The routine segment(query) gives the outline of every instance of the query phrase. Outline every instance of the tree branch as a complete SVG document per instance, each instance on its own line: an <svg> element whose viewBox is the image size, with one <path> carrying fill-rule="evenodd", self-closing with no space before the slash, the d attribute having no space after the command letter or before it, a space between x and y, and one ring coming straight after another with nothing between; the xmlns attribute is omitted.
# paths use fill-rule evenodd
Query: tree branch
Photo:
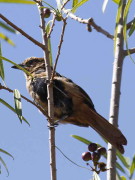
<svg viewBox="0 0 135 180"><path fill-rule="evenodd" d="M65 31L66 23L67 25L66 21L66 17L65 20L63 17L63 24L62 31L59 44L58 46L58 50L55 62L52 74L51 78L51 82L53 80L55 73L56 68L60 54L61 49L63 41Z"/></svg>
<svg viewBox="0 0 135 180"><path fill-rule="evenodd" d="M49 39L53 30L55 23L56 17L57 16L53 15L53 18L51 27L47 37Z"/></svg>
<svg viewBox="0 0 135 180"><path fill-rule="evenodd" d="M93 18L85 19L83 19L66 10L64 9L63 8L63 12L68 15L71 19L75 19L74 20L79 22L80 23L87 24L87 26L92 26L96 31L101 33L107 37L111 39L112 39L115 37L108 32L99 26L94 22Z"/></svg>
<svg viewBox="0 0 135 180"><path fill-rule="evenodd" d="M1 20L2 19L8 24L19 32L24 36L35 44L43 49L46 47L41 43L36 40L25 32L20 28L10 21L4 16L1 14L0 15Z"/></svg>
<svg viewBox="0 0 135 180"><path fill-rule="evenodd" d="M135 48L130 48L132 49L124 50L124 56L128 56L130 54L128 53L133 54L135 53Z"/></svg>
<svg viewBox="0 0 135 180"><path fill-rule="evenodd" d="M114 56L113 72L112 83L111 97L110 108L110 115L109 122L115 126L116 127L118 127L118 118L119 112L120 94L121 81L122 73L122 69L124 58L124 53L123 55L124 50L124 46L123 27L123 17L126 1L127 0L121 0L120 4L122 7L122 8L119 21L117 24L117 29L116 46ZM108 148L107 161L107 165L109 170L107 172L107 180L116 180L116 150L112 145L108 143Z"/></svg>
<svg viewBox="0 0 135 180"><path fill-rule="evenodd" d="M47 33L45 29L45 22L43 14L43 8L42 1L36 1L39 11L40 16L41 30L43 42L44 46L45 44L44 53L45 66L47 77L47 90L48 108L48 116L50 117L49 124L49 139L50 157L50 166L51 180L56 180L56 160L55 143L55 136L54 119L54 109L53 92L53 83L51 83L51 76L52 72L50 62L50 58L49 54L50 54L48 47L48 40Z"/></svg>

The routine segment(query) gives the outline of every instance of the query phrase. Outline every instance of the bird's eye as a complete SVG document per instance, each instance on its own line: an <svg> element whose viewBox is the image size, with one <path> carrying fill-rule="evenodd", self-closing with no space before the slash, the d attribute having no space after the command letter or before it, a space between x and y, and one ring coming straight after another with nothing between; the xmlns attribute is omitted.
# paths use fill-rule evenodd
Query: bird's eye
<svg viewBox="0 0 135 180"><path fill-rule="evenodd" d="M35 60L31 60L25 64L30 67L31 66L35 64Z"/></svg>

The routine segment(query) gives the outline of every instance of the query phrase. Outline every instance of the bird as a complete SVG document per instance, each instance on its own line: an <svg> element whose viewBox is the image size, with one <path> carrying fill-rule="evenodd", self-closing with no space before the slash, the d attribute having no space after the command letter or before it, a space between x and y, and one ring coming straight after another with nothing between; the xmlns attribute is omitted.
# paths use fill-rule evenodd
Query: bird
<svg viewBox="0 0 135 180"><path fill-rule="evenodd" d="M54 123L63 124L71 124L83 127L90 127L92 128L110 143L118 150L123 154L124 153L124 149L123 145L127 145L127 141L125 137L119 129L110 123L103 117L97 112L91 99L87 93L79 86L72 81L72 80L61 75L56 71L53 80L53 88L54 110ZM34 57L26 58L21 64L17 64L29 72L30 74L25 73L26 81L26 86L31 96L34 100L34 102L41 106L47 113L48 111L47 88L47 76L44 58ZM15 69L19 69L16 65L11 67ZM53 67L52 68L53 71Z"/></svg>

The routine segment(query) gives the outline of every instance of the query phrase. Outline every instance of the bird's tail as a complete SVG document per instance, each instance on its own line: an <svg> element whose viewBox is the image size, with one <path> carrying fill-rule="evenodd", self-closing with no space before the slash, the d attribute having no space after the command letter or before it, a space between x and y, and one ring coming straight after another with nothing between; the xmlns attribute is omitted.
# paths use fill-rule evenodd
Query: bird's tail
<svg viewBox="0 0 135 180"><path fill-rule="evenodd" d="M87 109L86 113L84 112L85 113L85 117L88 125L94 129L96 131L104 138L110 143L123 154L124 152L123 144L124 145L128 144L126 139L120 130L111 124L103 117L96 112L90 109L89 108L89 112Z"/></svg>

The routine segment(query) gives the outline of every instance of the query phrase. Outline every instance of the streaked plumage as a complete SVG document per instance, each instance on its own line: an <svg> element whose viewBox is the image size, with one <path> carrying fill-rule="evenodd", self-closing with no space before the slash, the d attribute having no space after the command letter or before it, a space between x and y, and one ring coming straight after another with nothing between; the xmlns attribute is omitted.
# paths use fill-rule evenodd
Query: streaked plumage
<svg viewBox="0 0 135 180"><path fill-rule="evenodd" d="M102 136L122 153L124 153L124 150L123 145L127 145L127 141L126 139L119 129L115 127L111 124L104 118L95 111L94 105L92 101L85 91L71 80L63 76L62 76L58 73L56 73L53 80L54 105L54 119L55 121L59 121L59 123L68 123L84 127L86 127L90 126ZM46 74L44 62L44 60L45 59L41 58L32 57L27 59L20 65L23 67L28 71L31 73L34 78L32 80L31 76L27 75L26 76L26 85L29 92L32 97L35 101L37 103L40 105L47 111L48 107L47 106L47 91Z"/></svg>

